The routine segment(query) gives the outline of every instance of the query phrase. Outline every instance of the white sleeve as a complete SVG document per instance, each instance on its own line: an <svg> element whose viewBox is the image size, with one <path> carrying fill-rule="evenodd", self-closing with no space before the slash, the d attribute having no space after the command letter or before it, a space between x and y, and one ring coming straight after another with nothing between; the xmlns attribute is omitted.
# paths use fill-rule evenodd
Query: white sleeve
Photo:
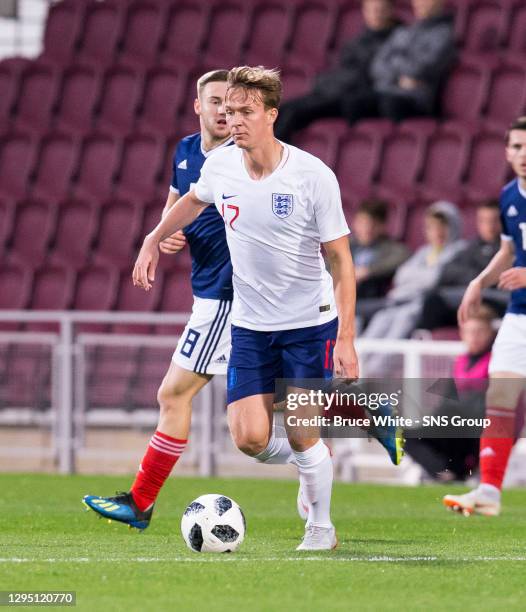
<svg viewBox="0 0 526 612"><path fill-rule="evenodd" d="M207 159L204 163L201 169L200 177L198 181L195 185L194 190L196 197L203 202L214 203L214 194L211 183L211 177L209 160Z"/></svg>
<svg viewBox="0 0 526 612"><path fill-rule="evenodd" d="M320 236L320 242L325 243L347 235L350 233L343 211L340 191L338 182L333 172L327 166L323 165L317 173L316 186L314 190L314 212Z"/></svg>

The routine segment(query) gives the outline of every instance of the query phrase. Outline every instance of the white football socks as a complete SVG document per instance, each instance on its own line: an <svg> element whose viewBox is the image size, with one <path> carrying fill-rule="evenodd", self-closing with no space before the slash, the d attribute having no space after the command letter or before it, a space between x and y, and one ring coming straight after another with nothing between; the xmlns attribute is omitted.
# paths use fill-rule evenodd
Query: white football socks
<svg viewBox="0 0 526 612"><path fill-rule="evenodd" d="M294 463L294 458L292 449L287 438L286 432L284 427L280 425L274 424L272 433L267 446L265 449L254 457L258 462L269 464L281 464Z"/></svg>
<svg viewBox="0 0 526 612"><path fill-rule="evenodd" d="M321 439L311 447L304 452L293 451L298 469L303 495L309 506L309 511L307 523L322 527L332 527L330 516L330 508L333 478L333 465L328 448Z"/></svg>

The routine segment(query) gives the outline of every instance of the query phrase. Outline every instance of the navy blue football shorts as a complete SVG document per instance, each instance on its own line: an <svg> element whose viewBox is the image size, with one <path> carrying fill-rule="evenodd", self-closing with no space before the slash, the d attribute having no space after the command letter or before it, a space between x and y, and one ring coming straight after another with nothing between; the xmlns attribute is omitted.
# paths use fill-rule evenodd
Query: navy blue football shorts
<svg viewBox="0 0 526 612"><path fill-rule="evenodd" d="M259 394L276 393L276 379L332 379L333 365L332 355L338 328L338 318L329 322L315 326L290 330L274 331L255 331L232 325L231 332L232 345L227 374L227 400L228 404L246 397Z"/></svg>

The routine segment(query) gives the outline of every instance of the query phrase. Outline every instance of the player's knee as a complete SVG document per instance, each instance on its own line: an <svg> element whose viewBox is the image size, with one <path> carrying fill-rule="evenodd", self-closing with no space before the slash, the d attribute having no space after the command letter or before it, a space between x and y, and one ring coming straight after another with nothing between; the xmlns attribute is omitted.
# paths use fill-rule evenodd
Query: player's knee
<svg viewBox="0 0 526 612"><path fill-rule="evenodd" d="M233 429L232 434L233 440L238 449L246 455L253 457L264 451L268 443L268 441L260 434L262 433L255 430L247 429L242 430L240 429Z"/></svg>
<svg viewBox="0 0 526 612"><path fill-rule="evenodd" d="M177 385L173 386L169 386L162 383L157 392L157 400L160 406L161 412L168 412L172 413L177 411L183 405L190 401L191 401L186 390Z"/></svg>

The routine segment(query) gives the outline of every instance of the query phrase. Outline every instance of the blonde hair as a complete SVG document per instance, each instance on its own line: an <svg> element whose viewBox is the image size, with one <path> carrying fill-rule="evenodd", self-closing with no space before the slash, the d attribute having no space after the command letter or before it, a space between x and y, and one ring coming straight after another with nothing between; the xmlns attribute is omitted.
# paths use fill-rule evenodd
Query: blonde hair
<svg viewBox="0 0 526 612"><path fill-rule="evenodd" d="M228 78L229 71L225 69L219 69L210 71L202 75L197 81L197 92L198 96L200 96L204 87L209 83L214 82L226 82Z"/></svg>
<svg viewBox="0 0 526 612"><path fill-rule="evenodd" d="M264 105L267 109L275 108L279 108L282 92L282 85L279 70L275 69L267 69L262 66L253 67L245 66L231 68L228 74L228 89L240 87L248 93L253 92L261 97Z"/></svg>

